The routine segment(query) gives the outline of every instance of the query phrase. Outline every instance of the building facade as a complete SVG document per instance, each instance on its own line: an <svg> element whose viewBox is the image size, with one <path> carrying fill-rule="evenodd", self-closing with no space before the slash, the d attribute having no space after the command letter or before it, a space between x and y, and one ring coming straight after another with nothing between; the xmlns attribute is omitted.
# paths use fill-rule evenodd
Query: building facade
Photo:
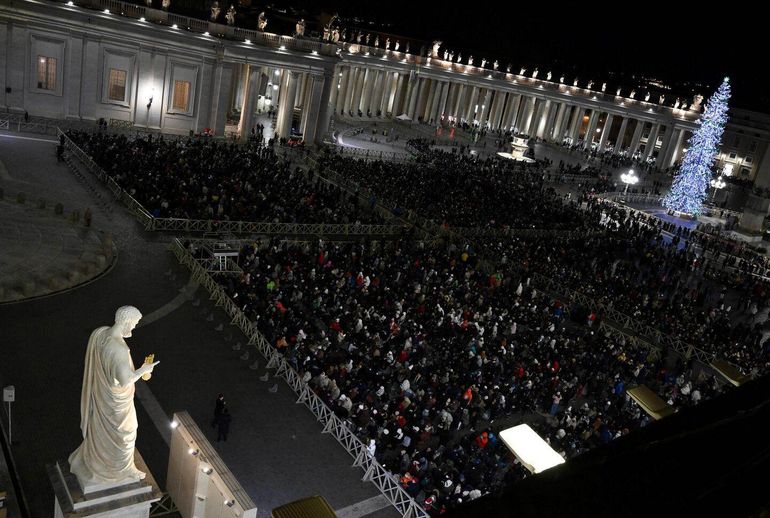
<svg viewBox="0 0 770 518"><path fill-rule="evenodd" d="M268 112L276 116L276 134L282 138L301 133L306 143L320 142L328 130L331 116L346 118L400 119L436 125L440 123L466 123L494 130L510 130L552 142L568 141L585 147L630 155L652 162L660 169L669 168L680 159L701 112L702 98L678 99L627 90L606 91L606 85L552 78L550 73L501 71L495 64L441 58L437 48L418 56L385 43L374 45L271 34L193 18L114 0L82 0L70 2L0 0L0 110L62 119L99 120L172 133L209 131L222 136L227 128L246 136L254 124L254 114ZM717 167L764 188L770 186L770 115L732 109ZM743 225L757 231L768 209L765 202L748 200L757 212Z"/></svg>

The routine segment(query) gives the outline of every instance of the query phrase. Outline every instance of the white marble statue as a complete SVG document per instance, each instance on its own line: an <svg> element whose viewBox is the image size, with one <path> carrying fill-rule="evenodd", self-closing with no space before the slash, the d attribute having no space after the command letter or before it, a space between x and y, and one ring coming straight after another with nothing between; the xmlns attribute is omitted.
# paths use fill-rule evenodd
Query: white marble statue
<svg viewBox="0 0 770 518"><path fill-rule="evenodd" d="M606 91L607 83L605 82L603 82L601 87L601 91L604 92Z"/></svg>
<svg viewBox="0 0 770 518"><path fill-rule="evenodd" d="M444 61L448 61L449 51L445 49L443 52L443 59Z"/></svg>
<svg viewBox="0 0 770 518"><path fill-rule="evenodd" d="M679 109L681 102L680 98L677 98L674 105L674 109Z"/></svg>
<svg viewBox="0 0 770 518"><path fill-rule="evenodd" d="M371 38L371 34L369 33L367 33L365 37L365 45L369 46L370 38Z"/></svg>
<svg viewBox="0 0 770 518"><path fill-rule="evenodd" d="M266 28L268 22L266 16L265 11L263 11L259 13L257 23L257 27L259 31L264 31Z"/></svg>
<svg viewBox="0 0 770 518"><path fill-rule="evenodd" d="M152 2L153 4L152 0L145 0L146 6L152 8Z"/></svg>
<svg viewBox="0 0 770 518"><path fill-rule="evenodd" d="M138 426L134 402L135 383L144 376L146 380L158 362L146 363L135 370L128 346L124 339L132 336L132 332L142 316L137 307L123 306L116 311L114 325L110 327L101 327L92 332L87 347L81 398L81 427L83 442L69 457L70 470L78 479L83 488L89 485L117 484L122 482L146 478L146 474L135 467L134 452Z"/></svg>
<svg viewBox="0 0 770 518"><path fill-rule="evenodd" d="M306 25L306 23L304 19L300 19L297 23L295 27L295 36L300 37L304 36L305 29Z"/></svg>
<svg viewBox="0 0 770 518"><path fill-rule="evenodd" d="M484 58L482 58L480 67L483 68L485 68L486 63L486 59Z"/></svg>
<svg viewBox="0 0 770 518"><path fill-rule="evenodd" d="M458 53L458 57L456 62L460 64L461 64L462 60L462 57L460 53Z"/></svg>
<svg viewBox="0 0 770 518"><path fill-rule="evenodd" d="M499 67L499 63L496 59L492 64L493 70L497 71Z"/></svg>
<svg viewBox="0 0 770 518"><path fill-rule="evenodd" d="M356 43L360 44L362 40L363 35L362 34L359 30L355 38Z"/></svg>
<svg viewBox="0 0 770 518"><path fill-rule="evenodd" d="M410 51L410 42L407 42L405 46L405 48L404 52L408 54Z"/></svg>
<svg viewBox="0 0 770 518"><path fill-rule="evenodd" d="M700 111L703 100L703 96L699 94L696 94L693 98L692 104L691 104L690 108L691 110Z"/></svg>
<svg viewBox="0 0 770 518"><path fill-rule="evenodd" d="M616 96L620 96L621 94L621 88L618 88L616 91Z"/></svg>
<svg viewBox="0 0 770 518"><path fill-rule="evenodd" d="M630 95L629 93L629 98L634 99L636 94L635 90L631 90Z"/></svg>
<svg viewBox="0 0 770 518"><path fill-rule="evenodd" d="M400 46L400 43L397 39L394 45L394 51L398 51Z"/></svg>
<svg viewBox="0 0 770 518"><path fill-rule="evenodd" d="M385 45L385 49L388 50L390 49L390 38L388 37L386 37Z"/></svg>
<svg viewBox="0 0 770 518"><path fill-rule="evenodd" d="M525 68L521 68L519 74L519 75L524 76L526 72L526 69Z"/></svg>
<svg viewBox="0 0 770 518"><path fill-rule="evenodd" d="M511 63L510 65L509 63L506 68L506 73L511 73L512 67Z"/></svg>
<svg viewBox="0 0 770 518"><path fill-rule="evenodd" d="M380 42L379 39L379 35L376 35L373 43L374 47L379 47Z"/></svg>
<svg viewBox="0 0 770 518"><path fill-rule="evenodd" d="M550 71L548 71L546 75L546 80L549 81L552 79L552 72Z"/></svg>
<svg viewBox="0 0 770 518"><path fill-rule="evenodd" d="M332 34L329 28L325 26L324 28L323 26L323 35L322 37L323 41L330 41L332 38Z"/></svg>
<svg viewBox="0 0 770 518"><path fill-rule="evenodd" d="M644 99L646 103L648 100L649 102L650 96L650 92L647 92Z"/></svg>
<svg viewBox="0 0 770 518"><path fill-rule="evenodd" d="M338 28L336 28L332 30L331 41L335 43L339 42L340 38L340 32Z"/></svg>
<svg viewBox="0 0 770 518"><path fill-rule="evenodd" d="M539 69L537 68L533 69L532 78L537 78L537 77L539 73Z"/></svg>
<svg viewBox="0 0 770 518"><path fill-rule="evenodd" d="M474 62L472 54L471 56L470 54L467 61L467 65L472 66L473 66Z"/></svg>
<svg viewBox="0 0 770 518"><path fill-rule="evenodd" d="M560 78L559 82L562 84L564 84L565 80L565 76L563 74Z"/></svg>
<svg viewBox="0 0 770 518"><path fill-rule="evenodd" d="M573 86L576 87L578 86L578 80L576 77L573 83Z"/></svg>
<svg viewBox="0 0 770 518"><path fill-rule="evenodd" d="M235 18L236 12L234 6L235 5L231 5L225 15L227 24L231 26L235 25Z"/></svg>
<svg viewBox="0 0 770 518"><path fill-rule="evenodd" d="M170 7L171 3L171 0L162 0L161 5L161 6L163 10L168 11Z"/></svg>
<svg viewBox="0 0 770 518"><path fill-rule="evenodd" d="M594 83L593 80L589 80L589 82L587 84L587 89L591 89Z"/></svg>
<svg viewBox="0 0 770 518"><path fill-rule="evenodd" d="M212 22L216 22L220 14L221 10L217 1L215 1L211 7L211 10L210 19Z"/></svg>
<svg viewBox="0 0 770 518"><path fill-rule="evenodd" d="M434 40L432 43L431 55L429 56L432 58L439 58L439 49L443 42L439 40Z"/></svg>
<svg viewBox="0 0 770 518"><path fill-rule="evenodd" d="M660 95L658 101L659 104L663 105L665 101L665 95Z"/></svg>

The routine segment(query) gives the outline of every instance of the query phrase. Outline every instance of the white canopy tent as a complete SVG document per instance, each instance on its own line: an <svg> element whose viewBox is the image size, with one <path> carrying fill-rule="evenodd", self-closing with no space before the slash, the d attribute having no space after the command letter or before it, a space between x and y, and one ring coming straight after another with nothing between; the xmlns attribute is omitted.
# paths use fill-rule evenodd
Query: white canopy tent
<svg viewBox="0 0 770 518"><path fill-rule="evenodd" d="M406 114L404 113L402 114L397 116L396 119L402 121L410 121L413 119Z"/></svg>
<svg viewBox="0 0 770 518"><path fill-rule="evenodd" d="M565 462L564 458L558 453L544 440L533 430L527 424L523 424L501 431L499 435L506 445L526 468L533 473L538 473Z"/></svg>

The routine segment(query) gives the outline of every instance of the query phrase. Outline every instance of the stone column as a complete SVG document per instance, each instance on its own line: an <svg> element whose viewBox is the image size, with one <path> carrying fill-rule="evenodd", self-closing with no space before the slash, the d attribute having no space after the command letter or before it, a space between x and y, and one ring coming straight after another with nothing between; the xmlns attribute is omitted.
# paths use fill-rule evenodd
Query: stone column
<svg viewBox="0 0 770 518"><path fill-rule="evenodd" d="M212 93L212 97L211 110L209 114L209 128L211 128L216 136L223 136L225 131L226 118L231 86L233 78L233 70L234 64L230 63L226 63L218 60L215 66Z"/></svg>
<svg viewBox="0 0 770 518"><path fill-rule="evenodd" d="M288 70L284 70L283 79L282 92L283 96L279 100L279 112L277 120L276 131L278 137L287 138L291 135L294 100L296 96L298 79L298 73Z"/></svg>
<svg viewBox="0 0 770 518"><path fill-rule="evenodd" d="M535 133L538 138L547 139L546 130L549 124L549 120L551 116L551 112L552 102L549 100L545 100L541 102L542 106L540 110L540 115L539 115Z"/></svg>
<svg viewBox="0 0 770 518"><path fill-rule="evenodd" d="M686 130L679 128L672 144L669 148L668 156L666 160L665 168L673 166L680 157L680 155L682 148L682 143L685 136Z"/></svg>
<svg viewBox="0 0 770 518"><path fill-rule="evenodd" d="M353 116L357 116L361 105L361 101L365 84L365 78L369 71L369 68L360 68L358 71L352 102L351 109L353 113Z"/></svg>
<svg viewBox="0 0 770 518"><path fill-rule="evenodd" d="M485 94L479 122L481 128L484 128L487 122L492 106L492 89L486 89L486 94Z"/></svg>
<svg viewBox="0 0 770 518"><path fill-rule="evenodd" d="M472 124L475 116L476 107L477 101L478 103L479 87L473 86L470 91L470 95L469 95L464 116L465 120Z"/></svg>
<svg viewBox="0 0 770 518"><path fill-rule="evenodd" d="M602 133L601 134L598 151L603 152L607 144L607 141L611 131L614 118L614 114L607 114L607 116Z"/></svg>
<svg viewBox="0 0 770 518"><path fill-rule="evenodd" d="M346 75L347 79L345 88L345 93L342 110L347 115L351 111L353 103L353 98L359 72L359 68L350 66Z"/></svg>
<svg viewBox="0 0 770 518"><path fill-rule="evenodd" d="M667 125L662 144L656 160L656 168L660 169L664 169L667 167L664 164L668 157L669 152L669 148L674 140L675 129L673 124Z"/></svg>
<svg viewBox="0 0 770 518"><path fill-rule="evenodd" d="M592 109L583 144L584 149L590 150L594 139L595 131L600 115L597 109Z"/></svg>
<svg viewBox="0 0 770 518"><path fill-rule="evenodd" d="M622 151L623 147L624 139L628 121L628 117L623 117L616 141L614 147L614 153L618 154Z"/></svg>
<svg viewBox="0 0 770 518"><path fill-rule="evenodd" d="M377 116L378 111L382 117L384 114L384 110L382 110L382 102L386 88L389 76L389 72L381 69L378 74L369 108L373 116Z"/></svg>
<svg viewBox="0 0 770 518"><path fill-rule="evenodd" d="M431 111L434 100L437 96L438 81L432 79L428 79L423 97L424 101L424 105L420 105L419 113L422 117L423 122L428 123L431 115Z"/></svg>
<svg viewBox="0 0 770 518"><path fill-rule="evenodd" d="M392 116L396 117L404 113L403 105L408 83L408 76L403 73L398 73L398 76L396 80L396 86L392 94L391 103L389 110Z"/></svg>
<svg viewBox="0 0 770 518"><path fill-rule="evenodd" d="M375 69L367 69L367 73L365 78L361 104L361 110L365 117L370 110L370 107L374 93L379 71Z"/></svg>
<svg viewBox="0 0 770 518"><path fill-rule="evenodd" d="M505 118L505 123L504 123L506 131L510 131L515 125L520 107L522 98L522 94L510 93L509 94L510 99L508 112Z"/></svg>
<svg viewBox="0 0 770 518"><path fill-rule="evenodd" d="M241 107L241 116L239 124L238 131L240 138L248 138L252 125L253 114L256 106L258 94L260 90L261 67L253 65L247 65L248 69L247 74L247 82L243 97L243 103Z"/></svg>
<svg viewBox="0 0 770 518"><path fill-rule="evenodd" d="M417 121L415 115L420 92L424 85L424 80L419 77L415 77L414 81L411 85L411 91L409 97L409 101L407 114L413 121Z"/></svg>
<svg viewBox="0 0 770 518"><path fill-rule="evenodd" d="M464 84L458 84L457 87L457 91L454 104L451 113L452 117L456 120L459 120L462 116L461 111L460 113L462 103L466 88Z"/></svg>
<svg viewBox="0 0 770 518"><path fill-rule="evenodd" d="M302 122L301 129L305 142L309 144L319 142L323 139L323 135L328 127L328 121L329 103L324 102L324 98L329 95L329 91L333 89L331 85L333 76L320 76L312 75L310 84L307 105L303 107Z"/></svg>
<svg viewBox="0 0 770 518"><path fill-rule="evenodd" d="M340 92L340 88L337 88L340 82L342 71L342 66L335 66L335 71L333 75L333 86L330 92L330 99L329 101L332 106L336 106L338 96Z"/></svg>
<svg viewBox="0 0 770 518"><path fill-rule="evenodd" d="M576 143L579 133L582 122L583 115L585 110L579 106L574 106L572 112L569 128L568 136L573 140L573 144Z"/></svg>
<svg viewBox="0 0 770 518"><path fill-rule="evenodd" d="M532 137L536 137L538 127L540 118L542 113L544 102L542 99L534 98L532 113L528 127L526 133Z"/></svg>
<svg viewBox="0 0 770 518"><path fill-rule="evenodd" d="M535 101L535 97L526 97L523 101L523 105L520 111L519 119L516 125L520 133L528 134L529 126L532 118L534 107Z"/></svg>
<svg viewBox="0 0 770 518"><path fill-rule="evenodd" d="M442 91L441 95L439 99L438 108L435 117L436 122L440 121L442 116L446 115L449 94L450 84L449 82L442 82Z"/></svg>
<svg viewBox="0 0 770 518"><path fill-rule="evenodd" d="M645 121L640 120L636 120L636 124L629 148L628 155L633 156L637 152L640 142L644 126L646 125Z"/></svg>
<svg viewBox="0 0 770 518"><path fill-rule="evenodd" d="M647 141L643 155L643 160L646 160L652 156L656 146L658 134L661 126L659 123L655 123L652 128Z"/></svg>

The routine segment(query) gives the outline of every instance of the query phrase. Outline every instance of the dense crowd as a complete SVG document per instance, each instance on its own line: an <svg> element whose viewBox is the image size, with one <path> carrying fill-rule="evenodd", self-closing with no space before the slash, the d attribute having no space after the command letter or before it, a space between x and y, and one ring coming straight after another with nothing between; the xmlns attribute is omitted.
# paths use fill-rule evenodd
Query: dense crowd
<svg viewBox="0 0 770 518"><path fill-rule="evenodd" d="M497 158L483 159L435 150L427 142L409 141L416 159L404 164L357 160L327 153L319 157L316 168L304 172L277 157L271 147L220 144L207 140L171 140L71 133L72 139L126 190L156 216L286 222L352 222L373 219L353 195L318 179L333 170L361 194L371 193L370 205L383 204L398 214L423 216L446 227L534 228L575 231L538 239L516 238L426 243L412 239L388 242L288 244L276 239L243 247L239 257L243 275L217 278L237 305L337 414L346 419L373 456L396 475L405 489L433 515L527 475L496 434L500 429L526 421L567 459L621 436L651 421L627 394L629 387L644 383L675 408L690 406L715 395L726 387L692 362L652 353L599 326L603 313L612 308L670 337L732 362L754 375L764 374L770 365L769 341L763 343L762 311L770 304L767 260L741 245L599 199L591 194L610 188L600 165L578 170L563 164L550 174L587 176L578 198L566 197L544 185L544 163L531 166ZM595 302L590 308L536 291L536 275L547 277L565 290L579 291Z"/></svg>
<svg viewBox="0 0 770 518"><path fill-rule="evenodd" d="M326 154L319 159L320 168L335 171L364 190L374 193L375 197L371 202L379 202L398 212L412 211L439 224L458 227L529 228L557 228L574 229L582 226L582 215L573 208L564 204L552 189L544 187L541 165L529 165L495 157L484 159L437 150L424 149L411 163L397 163L378 161L366 162L333 154Z"/></svg>
<svg viewBox="0 0 770 518"><path fill-rule="evenodd" d="M525 420L537 429L556 449L568 458L628 433L651 420L631 400L625 389L643 382L663 395L675 408L694 404L718 390L713 378L692 382L683 370L669 371L646 351L599 332L596 327L570 323L566 305L529 289L526 274L503 264L499 271L485 272L472 247L428 246L418 242L395 242L376 248L361 244L280 245L277 240L264 246L248 246L241 253L242 277L222 280L229 294L266 337L340 416L349 419L356 433L384 466L398 475L404 488L434 513L496 489L526 473L514 461L494 431Z"/></svg>
<svg viewBox="0 0 770 518"><path fill-rule="evenodd" d="M592 298L599 307L615 309L682 342L729 360L756 374L767 371L769 358L767 344L762 345L763 327L755 316L770 303L770 285L765 278L751 273L744 266L751 263L732 254L728 245L704 234L691 232L639 213L592 198L587 202L587 219L589 227L606 229L602 233L579 237L532 241L512 239L502 243L489 240L482 245L505 264L511 263L527 274L538 273L556 281L559 285L582 293Z"/></svg>
<svg viewBox="0 0 770 518"><path fill-rule="evenodd" d="M166 139L152 136L131 138L121 135L69 131L68 136L126 191L156 217L242 221L264 221L294 223L335 223L378 222L373 215L361 211L356 198L312 175L307 175L276 155L274 148L257 145L241 146L234 143L222 143L209 139Z"/></svg>

